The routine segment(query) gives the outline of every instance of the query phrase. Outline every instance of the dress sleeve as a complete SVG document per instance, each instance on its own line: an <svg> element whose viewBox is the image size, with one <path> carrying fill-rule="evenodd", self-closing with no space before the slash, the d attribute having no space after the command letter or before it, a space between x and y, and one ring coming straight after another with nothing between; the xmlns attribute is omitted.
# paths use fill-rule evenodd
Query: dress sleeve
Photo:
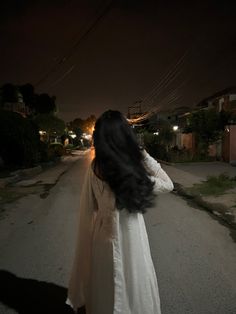
<svg viewBox="0 0 236 314"><path fill-rule="evenodd" d="M156 194L168 192L172 191L174 187L172 182L168 175L167 174L161 167L160 163L159 163L144 150L143 151L143 159L144 165L146 169L150 175L150 178L154 183L153 191L155 195Z"/></svg>
<svg viewBox="0 0 236 314"><path fill-rule="evenodd" d="M92 185L92 170L91 165L86 174L82 188L79 205L78 220L78 227L74 259L69 281L67 298L66 303L72 307L76 311L80 307L85 305L89 279L90 267L91 256L92 236L96 210L97 210L97 203L93 192Z"/></svg>

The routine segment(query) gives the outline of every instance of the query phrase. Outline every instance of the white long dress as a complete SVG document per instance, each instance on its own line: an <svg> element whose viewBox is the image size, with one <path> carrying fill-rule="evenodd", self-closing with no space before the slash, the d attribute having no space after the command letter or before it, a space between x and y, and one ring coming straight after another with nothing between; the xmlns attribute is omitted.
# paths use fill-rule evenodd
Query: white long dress
<svg viewBox="0 0 236 314"><path fill-rule="evenodd" d="M79 224L76 250L68 287L68 294L66 302L76 311L78 307L86 305L86 314L161 314L159 293L155 270L153 264L144 219L141 213L130 213L126 210L117 210L115 206L115 197L108 184L97 177L94 172L91 165L87 172L81 194L79 210ZM144 165L149 171L151 180L155 182L154 189L155 194L171 191L173 187L173 183L158 163L145 150L144 157Z"/></svg>

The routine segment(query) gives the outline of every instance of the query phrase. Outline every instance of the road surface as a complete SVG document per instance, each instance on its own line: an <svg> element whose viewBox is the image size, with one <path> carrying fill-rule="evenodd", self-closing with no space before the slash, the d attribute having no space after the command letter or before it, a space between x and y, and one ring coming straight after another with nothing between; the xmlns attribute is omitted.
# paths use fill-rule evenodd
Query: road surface
<svg viewBox="0 0 236 314"><path fill-rule="evenodd" d="M0 300L9 306L0 305L0 314L22 313L67 313L63 307L67 283L73 257L76 235L78 206L80 189L85 171L91 159L90 153L76 161L51 190L46 198L42 198L38 195L29 195L7 206L7 211L0 219ZM205 212L193 206L177 195L171 194L157 196L156 206L148 211L145 217L153 259L158 279L163 314L236 314L236 246L230 235L230 230Z"/></svg>

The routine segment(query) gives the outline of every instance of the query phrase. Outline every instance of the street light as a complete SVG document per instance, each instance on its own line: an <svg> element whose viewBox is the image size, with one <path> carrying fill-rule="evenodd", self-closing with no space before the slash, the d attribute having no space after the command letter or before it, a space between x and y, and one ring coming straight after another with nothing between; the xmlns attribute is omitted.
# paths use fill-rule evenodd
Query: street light
<svg viewBox="0 0 236 314"><path fill-rule="evenodd" d="M178 126L176 125L173 126L173 131L177 131L178 130Z"/></svg>

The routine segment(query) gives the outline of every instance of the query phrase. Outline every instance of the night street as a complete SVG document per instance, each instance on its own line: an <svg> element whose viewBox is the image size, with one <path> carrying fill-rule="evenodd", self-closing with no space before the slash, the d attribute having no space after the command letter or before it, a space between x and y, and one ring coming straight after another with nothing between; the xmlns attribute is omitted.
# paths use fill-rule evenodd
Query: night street
<svg viewBox="0 0 236 314"><path fill-rule="evenodd" d="M0 2L0 32L1 36L0 67L0 314L76 314L132 314L236 314L236 38L236 1L219 1L95 0L91 1L69 0L52 1L4 0Z"/></svg>
<svg viewBox="0 0 236 314"><path fill-rule="evenodd" d="M180 197L173 193L158 196L156 203L156 208L150 209L145 216L152 254L158 281L163 314L211 314L231 314L236 313L236 269L235 265L236 257L235 244L229 234L229 230L204 211L193 207ZM0 283L4 282L5 290L1 285L1 293L0 298L6 300L8 292L10 305L15 308L21 313L29 313L30 301L24 290L28 283L28 291L32 282L28 280L23 286L23 281L19 281L16 294L16 286L9 282L5 270L20 278L37 280L46 283L51 283L57 285L58 296L50 301L59 302L63 306L63 297L67 283L75 245L79 196L83 177L86 169L91 159L91 153L87 153L75 162L52 189L46 198L42 198L38 195L29 195L7 206L7 211L1 216L0 225ZM0 314L17 313L0 304ZM20 301L15 299L17 294L22 296L26 302L20 312ZM41 285L43 299L46 294L46 286ZM58 309L51 313L60 313Z"/></svg>

